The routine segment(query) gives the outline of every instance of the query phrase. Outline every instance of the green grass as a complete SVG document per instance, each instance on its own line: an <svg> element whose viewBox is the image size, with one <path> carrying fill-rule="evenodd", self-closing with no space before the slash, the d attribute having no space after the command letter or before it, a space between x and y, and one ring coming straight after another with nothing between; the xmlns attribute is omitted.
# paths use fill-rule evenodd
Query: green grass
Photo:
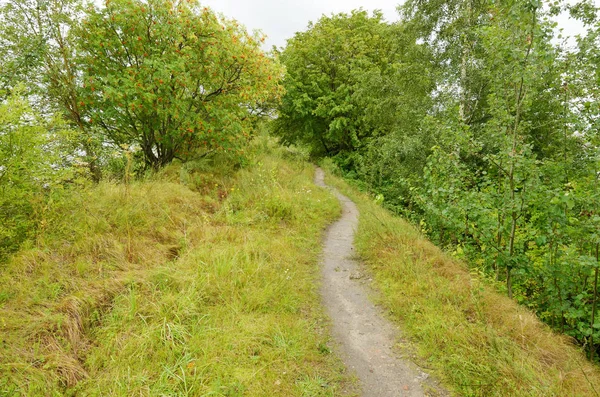
<svg viewBox="0 0 600 397"><path fill-rule="evenodd" d="M458 395L487 397L494 396L598 396L600 391L600 372L598 367L588 362L581 351L566 337L555 334L531 313L499 293L476 274L471 274L465 264L458 262L432 244L411 225L375 204L374 200L329 173L327 183L334 185L356 202L361 213L356 239L357 250L374 280L374 286L379 292L377 300L386 310L391 320L403 329L403 335L412 342L417 364L430 369L441 379L448 389ZM404 352L412 356L413 352Z"/></svg>
<svg viewBox="0 0 600 397"><path fill-rule="evenodd" d="M73 195L48 210L46 229L30 247L22 250L1 267L0 282L0 396L272 396L324 396L345 395L349 384L342 365L325 347L330 339L318 292L318 262L323 228L340 214L339 204L330 194L312 185L314 167L296 159L286 149L275 149L263 142L263 149L255 149L249 165L235 172L211 163L171 167L150 180L124 184L105 183Z"/></svg>

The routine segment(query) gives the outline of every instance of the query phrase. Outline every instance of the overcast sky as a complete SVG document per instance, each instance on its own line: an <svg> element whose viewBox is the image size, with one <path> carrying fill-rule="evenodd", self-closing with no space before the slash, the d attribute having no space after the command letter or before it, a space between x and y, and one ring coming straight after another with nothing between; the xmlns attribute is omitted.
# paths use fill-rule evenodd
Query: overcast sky
<svg viewBox="0 0 600 397"><path fill-rule="evenodd" d="M207 5L217 12L222 13L227 17L236 19L250 30L261 29L268 37L265 48L270 49L272 45L283 46L288 38L292 37L295 32L305 30L309 21L317 21L323 14L328 15L332 13L347 12L362 7L368 10L381 9L388 21L394 21L398 19L396 7L402 0L267 0L200 0L202 5ZM559 24L564 28L566 33L572 34L581 33L581 28L565 15L559 19ZM595 1L600 4L600 0Z"/></svg>
<svg viewBox="0 0 600 397"><path fill-rule="evenodd" d="M269 50L272 45L283 46L288 38L292 37L295 32L306 30L309 21L316 21L324 14L328 15L332 13L347 12L362 7L369 10L381 9L384 13L387 20L397 20L396 7L399 1L389 0L262 0L200 0L202 5L206 5L230 18L236 19L250 30L261 29L268 37L267 46Z"/></svg>

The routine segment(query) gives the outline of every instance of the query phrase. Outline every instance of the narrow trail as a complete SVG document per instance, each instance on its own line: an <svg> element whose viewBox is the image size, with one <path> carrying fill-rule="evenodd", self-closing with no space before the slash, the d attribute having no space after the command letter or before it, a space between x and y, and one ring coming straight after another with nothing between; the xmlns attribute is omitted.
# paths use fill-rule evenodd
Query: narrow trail
<svg viewBox="0 0 600 397"><path fill-rule="evenodd" d="M337 351L348 369L358 377L363 396L368 397L417 397L431 395L423 390L430 389L422 386L429 376L420 370L412 363L399 357L393 350L399 331L383 317L381 311L368 299L369 287L358 281L363 277L355 260L353 242L358 223L359 212L355 204L336 190L331 188L343 206L342 218L329 227L324 238L324 249L322 257L322 270L323 280L321 292L323 301L332 323L332 329ZM316 171L315 182L318 186L327 187L324 182L324 172L320 168Z"/></svg>

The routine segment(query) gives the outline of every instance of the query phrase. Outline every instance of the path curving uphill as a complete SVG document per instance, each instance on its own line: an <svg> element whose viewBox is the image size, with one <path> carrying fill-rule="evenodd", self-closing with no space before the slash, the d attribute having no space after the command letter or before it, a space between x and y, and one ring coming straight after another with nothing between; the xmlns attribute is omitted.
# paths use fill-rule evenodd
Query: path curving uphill
<svg viewBox="0 0 600 397"><path fill-rule="evenodd" d="M398 357L393 350L396 338L398 332L390 322L383 318L381 311L368 299L369 290L367 286L358 281L363 277L354 258L354 235L358 225L359 212L356 206L350 199L331 188L343 207L342 218L329 227L324 238L324 249L322 257L322 272L323 278L321 290L322 298L328 314L332 322L332 329L337 351L348 369L358 377L363 397L419 397L429 395L424 392L423 381L429 377L411 363ZM324 172L318 167L315 177L315 183L322 187L328 187L324 182Z"/></svg>

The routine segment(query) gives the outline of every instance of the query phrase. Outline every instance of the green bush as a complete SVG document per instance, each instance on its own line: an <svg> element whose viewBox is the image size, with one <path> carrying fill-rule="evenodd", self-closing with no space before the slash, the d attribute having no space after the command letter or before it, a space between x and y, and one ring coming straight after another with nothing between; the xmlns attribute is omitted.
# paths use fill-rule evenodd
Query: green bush
<svg viewBox="0 0 600 397"><path fill-rule="evenodd" d="M42 221L44 212L52 193L58 193L58 188L63 189L69 185L82 183L77 177L77 164L81 165L75 156L64 154L73 138L73 132L65 128L61 122L55 119L44 120L32 110L27 101L16 91L4 102L0 104L0 260L16 250L26 240L34 236L39 225Z"/></svg>

